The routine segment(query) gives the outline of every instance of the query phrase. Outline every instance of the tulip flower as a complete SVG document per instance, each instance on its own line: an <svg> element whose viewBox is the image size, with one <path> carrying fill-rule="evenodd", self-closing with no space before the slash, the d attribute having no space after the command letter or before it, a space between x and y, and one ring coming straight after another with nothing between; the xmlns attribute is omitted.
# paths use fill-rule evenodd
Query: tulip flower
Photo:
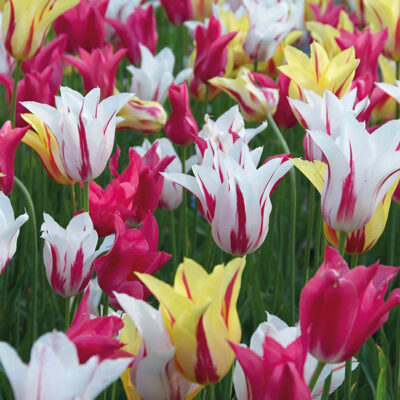
<svg viewBox="0 0 400 400"><path fill-rule="evenodd" d="M115 216L114 223L115 239L111 248L108 253L98 258L95 262L95 268L98 278L98 284L108 296L112 305L118 306L114 291L120 293L125 293L137 298L143 299L148 297L150 293L136 277L134 272L139 272L152 274L156 271L169 260L170 255L164 252L157 251L158 241L158 229L156 220L152 215L148 215L140 229L127 228L120 217Z"/></svg>
<svg viewBox="0 0 400 400"><path fill-rule="evenodd" d="M171 115L165 125L165 132L171 141L176 144L184 146L193 142L197 134L198 130L197 124L190 109L189 96L186 83L185 82L178 86L172 83L168 91L172 109Z"/></svg>
<svg viewBox="0 0 400 400"><path fill-rule="evenodd" d="M57 224L50 215L44 213L44 221L41 227L42 237L45 241L43 251L43 255L47 278L53 289L60 295L64 297L71 297L83 291L87 286L92 275L93 268L92 264L96 257L101 253L107 250L108 243L104 243L99 250L95 250L98 237L88 213L81 213L72 218L66 229Z"/></svg>
<svg viewBox="0 0 400 400"><path fill-rule="evenodd" d="M107 19L107 21L116 31L122 42L122 47L127 49L127 57L130 63L135 65L139 65L141 60L140 44L141 44L148 48L153 55L156 51L156 46L158 38L156 21L152 3L145 9L138 7L135 8L133 13L128 17L124 24L116 19Z"/></svg>
<svg viewBox="0 0 400 400"><path fill-rule="evenodd" d="M246 379L246 383L249 394L248 399L288 399L311 400L311 393L304 380L304 364L306 359L308 346L308 335L303 333L300 337L285 347L271 337L266 336L261 348L262 355L242 346L231 344L237 359L243 369ZM239 400L247 398L239 396Z"/></svg>
<svg viewBox="0 0 400 400"><path fill-rule="evenodd" d="M395 0L388 2L384 0L364 0L364 12L366 23L370 26L372 31L376 33L385 29L385 27L388 31L388 38L385 44L384 53L385 55L395 61L400 61L400 41L398 33L400 26L400 0Z"/></svg>
<svg viewBox="0 0 400 400"><path fill-rule="evenodd" d="M253 137L264 130L268 125L266 121L256 128L246 129L242 115L239 111L239 106L235 105L223 114L214 122L207 114L205 119L205 123L202 129L198 134L196 139L197 149L197 158L198 164L202 164L204 155L210 143L215 144L217 148L226 154L229 154L235 142L240 139L247 145Z"/></svg>
<svg viewBox="0 0 400 400"><path fill-rule="evenodd" d="M155 56L144 46L140 45L141 55L141 67L128 66L128 70L133 76L130 91L142 100L147 100L156 101L163 104L167 96L168 89L174 80L173 75L173 70L175 61L175 57L170 48L167 47L163 49ZM192 68L188 68L179 73L175 81L181 82L187 79L192 72Z"/></svg>
<svg viewBox="0 0 400 400"><path fill-rule="evenodd" d="M48 174L55 182L66 185L73 184L75 181L68 176L63 166L59 148L57 141L54 135L50 130L39 118L32 114L22 114L23 120L29 124L32 129L29 129L21 141L32 148L39 156Z"/></svg>
<svg viewBox="0 0 400 400"><path fill-rule="evenodd" d="M72 65L78 70L82 77L84 89L88 92L96 87L100 87L100 96L102 100L114 94L117 68L120 62L126 53L126 49L121 49L114 54L113 53L113 49L111 44L106 44L103 49L95 49L90 53L79 47L79 58L68 55L63 56L65 61Z"/></svg>
<svg viewBox="0 0 400 400"><path fill-rule="evenodd" d="M339 100L331 91L326 90L322 97L312 91L304 90L305 102L299 100L289 99L289 103L297 118L300 124L309 130L316 130L324 132L335 140L340 136L341 130L341 122L343 114L348 112L353 113L356 118L365 111L369 105L368 97L357 103L357 89L354 89ZM314 143L309 133L307 132L304 139L305 158L311 161L316 160L325 161L321 151L318 146Z"/></svg>
<svg viewBox="0 0 400 400"><path fill-rule="evenodd" d="M279 70L289 77L292 81L289 90L289 96L294 99L300 99L304 98L303 89L311 90L322 96L326 89L332 92L340 98L347 94L351 86L359 60L355 59L355 53L354 48L350 48L339 53L330 60L326 52L320 44L313 42L310 47L311 53L310 58L302 52L294 47L290 46L285 46L285 54L288 64L279 67Z"/></svg>
<svg viewBox="0 0 400 400"><path fill-rule="evenodd" d="M160 310L156 310L144 301L136 299L127 295L116 293L116 297L123 309L127 314L124 318L125 325L121 333L121 340L128 345L124 349L132 352L136 357L130 369L121 378L128 398L134 399L139 397L143 399L171 400L175 399L192 398L202 389L198 385L187 380L180 371L174 358L175 350L172 344ZM140 341L140 346L135 344Z"/></svg>
<svg viewBox="0 0 400 400"><path fill-rule="evenodd" d="M167 115L162 105L155 101L148 101L142 100L135 96L119 111L118 116L122 118L121 122L118 123L117 128L120 129L132 129L142 133L148 133L150 134L159 132L163 127L167 119Z"/></svg>
<svg viewBox="0 0 400 400"><path fill-rule="evenodd" d="M14 219L14 212L9 199L3 192L0 192L0 220L2 221L0 235L3 250L0 256L0 274L2 273L15 253L16 251L17 240L19 235L19 229L29 218L27 214L20 215L17 219Z"/></svg>
<svg viewBox="0 0 400 400"><path fill-rule="evenodd" d="M182 173L182 163L171 142L166 138L156 139L153 145L156 144L156 152L161 161L167 156L171 161L165 168L164 172L169 173L171 172L176 173ZM158 207L162 209L171 210L176 209L182 203L182 187L165 179L163 180L162 190L158 204ZM135 146L135 150L141 157L145 157L146 153L152 149L152 145L146 138L141 146Z"/></svg>
<svg viewBox="0 0 400 400"><path fill-rule="evenodd" d="M131 354L120 349L124 345L115 337L119 332L123 328L124 324L121 318L114 316L107 316L91 318L88 304L90 292L88 287L79 305L73 320L66 333L69 339L75 344L78 354L80 364L84 364L93 356L97 355L100 361L107 359L114 359L122 357L131 357Z"/></svg>
<svg viewBox="0 0 400 400"><path fill-rule="evenodd" d="M193 166L194 177L182 174L162 174L168 179L181 185L192 192L199 201L199 209L211 225L213 237L218 246L225 252L235 255L242 255L251 253L261 246L267 234L269 225L269 216L272 210L270 196L278 183L291 168L291 164L286 155L274 156L267 160L258 170L257 165L261 155L260 148L251 152L246 144L241 140L237 140L232 148L231 152L227 155L217 148L213 149L214 156L208 157L209 162Z"/></svg>
<svg viewBox="0 0 400 400"><path fill-rule="evenodd" d="M248 56L254 61L267 61L272 58L278 46L286 36L294 27L290 22L290 10L287 2L278 2L274 4L267 4L253 0L246 0L245 3L249 16L250 22L249 30L243 45L243 49Z"/></svg>
<svg viewBox="0 0 400 400"><path fill-rule="evenodd" d="M303 289L300 296L300 317L301 331L310 331L310 353L320 361L332 363L345 361L356 354L366 340L387 320L390 309L400 303L400 289L393 290L385 302L385 295L389 284L396 276L399 268L380 265L378 262L368 267L358 266L350 270L336 249L326 246L324 262L319 269L314 277L310 279Z"/></svg>
<svg viewBox="0 0 400 400"><path fill-rule="evenodd" d="M240 324L236 308L236 304L239 293L242 272L245 264L244 259L237 258L225 265L217 265L209 275L199 264L187 258L178 266L173 287L147 274L136 274L160 302L163 317L169 333L171 342L175 349L175 361L179 369L188 380L202 384L210 384L219 381L228 371L233 361L233 353L227 341L237 344L241 336Z"/></svg>
<svg viewBox="0 0 400 400"><path fill-rule="evenodd" d="M211 78L224 75L227 62L227 51L226 47L236 34L236 32L232 32L224 35L221 34L221 23L212 15L206 28L202 26L197 26L195 31L196 51L196 56L193 70L194 76L204 83L207 83Z"/></svg>
<svg viewBox="0 0 400 400"><path fill-rule="evenodd" d="M3 10L2 29L2 36L6 50L17 60L27 60L33 57L44 43L44 40L52 22L59 16L79 3L79 0L55 0L51 2L44 0L32 0L28 3L24 0L9 0L5 5Z"/></svg>
<svg viewBox="0 0 400 400"><path fill-rule="evenodd" d="M24 136L28 128L29 127L12 129L11 121L6 121L0 129L0 172L4 175L0 177L0 190L7 195L11 192L14 182L14 161L17 148L21 140Z"/></svg>
<svg viewBox="0 0 400 400"><path fill-rule="evenodd" d="M80 0L79 4L56 19L54 25L54 29L57 35L66 34L67 38L67 51L71 53L76 53L79 48L83 49L89 52L104 45L105 41L105 14L109 0L99 0L95 1L87 0Z"/></svg>
<svg viewBox="0 0 400 400"><path fill-rule="evenodd" d="M352 232L364 227L371 218L377 207L394 183L396 183L400 175L400 153L396 152L400 138L400 121L392 121L383 125L371 134L367 131L364 124L357 121L352 113L343 113L339 136L334 138L321 131L309 131L311 138L320 149L328 165L328 170L324 183L321 199L322 216L328 225L337 231Z"/></svg>
<svg viewBox="0 0 400 400"><path fill-rule="evenodd" d="M95 399L107 386L116 381L132 360L126 357L113 360L100 361L97 356L90 358L85 364L80 364L75 346L63 332L54 331L45 334L38 338L32 346L30 361L27 365L22 362L17 353L10 345L4 342L0 342L0 360L5 372L8 377L16 399L20 400L43 399L61 400L68 399Z"/></svg>
<svg viewBox="0 0 400 400"><path fill-rule="evenodd" d="M265 121L267 112L274 114L278 103L279 93L276 83L272 79L265 75L260 73L251 72L246 68L242 67L239 71L237 77L233 79L217 77L210 80L210 84L224 90L229 96L238 101L243 115L247 121Z"/></svg>
<svg viewBox="0 0 400 400"><path fill-rule="evenodd" d="M127 92L112 96L100 102L100 88L91 90L84 98L80 93L62 86L60 100L57 109L44 104L33 102L22 102L24 106L46 124L56 137L61 153L60 153L63 165L68 176L72 179L86 181L94 179L102 173L111 154L114 142L115 128L118 121L116 114L133 96Z"/></svg>
<svg viewBox="0 0 400 400"><path fill-rule="evenodd" d="M165 11L168 18L172 23L176 25L180 25L184 22L192 19L193 15L193 7L192 0L161 0L161 4Z"/></svg>
<svg viewBox="0 0 400 400"><path fill-rule="evenodd" d="M300 336L300 330L298 325L295 327L289 327L284 321L273 315L267 313L267 322L261 323L251 337L250 344L250 349L254 354L246 349L245 351L251 360L256 355L263 359L263 345L266 338L271 338L287 349L289 345L293 344ZM318 378L312 391L312 400L320 400L324 385L324 382L330 373L332 373L332 380L329 393L332 393L343 383L345 375L345 362L338 364L326 364L323 368ZM253 376L253 370L249 375L245 375L240 363L236 363L233 374L233 378L236 394L239 400L256 400L255 393L257 382L252 381ZM311 354L307 353L304 368L303 379L308 385L317 367L318 362ZM359 364L353 357L352 364L352 369L355 369ZM267 387L269 376L265 375L261 377ZM268 359L271 353L265 355ZM284 380L281 384L285 384ZM267 373L264 368L264 373ZM263 360L267 363L269 361ZM254 388L252 385L256 384Z"/></svg>

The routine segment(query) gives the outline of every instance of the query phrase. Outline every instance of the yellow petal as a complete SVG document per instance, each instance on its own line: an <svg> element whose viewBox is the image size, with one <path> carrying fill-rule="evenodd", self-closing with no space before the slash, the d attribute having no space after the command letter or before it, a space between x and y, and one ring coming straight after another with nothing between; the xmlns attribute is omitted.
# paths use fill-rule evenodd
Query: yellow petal
<svg viewBox="0 0 400 400"><path fill-rule="evenodd" d="M305 175L318 191L321 195L323 188L326 168L326 164L320 161L309 161L303 160L299 158L295 158L290 160L296 167L298 169Z"/></svg>

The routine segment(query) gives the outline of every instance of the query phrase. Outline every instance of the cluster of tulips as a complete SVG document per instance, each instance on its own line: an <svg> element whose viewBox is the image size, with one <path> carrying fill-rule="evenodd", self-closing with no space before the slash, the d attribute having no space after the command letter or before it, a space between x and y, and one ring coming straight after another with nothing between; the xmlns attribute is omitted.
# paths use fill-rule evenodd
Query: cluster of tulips
<svg viewBox="0 0 400 400"><path fill-rule="evenodd" d="M400 399L400 314L389 346L383 326L400 299L395 262L399 214L390 211L391 203L400 202L400 60L400 0L354 0L344 4L328 0L2 0L1 9L0 73L5 119L0 134L0 396L22 400L78 400L126 398L130 400L236 399L240 400L379 399ZM279 295L279 279L263 288L259 270L278 257L287 289ZM374 246L390 224L388 265L381 264ZM66 310L51 326L50 309L58 310L61 298ZM379 359L378 381L373 383L368 364ZM378 345L368 349L370 361L361 348L368 341ZM271 236L277 234L283 243L275 250ZM275 189L280 195L272 210L271 196ZM296 146L292 136L301 137L303 147ZM14 218L14 208L26 211ZM320 209L313 203L320 196Z"/></svg>

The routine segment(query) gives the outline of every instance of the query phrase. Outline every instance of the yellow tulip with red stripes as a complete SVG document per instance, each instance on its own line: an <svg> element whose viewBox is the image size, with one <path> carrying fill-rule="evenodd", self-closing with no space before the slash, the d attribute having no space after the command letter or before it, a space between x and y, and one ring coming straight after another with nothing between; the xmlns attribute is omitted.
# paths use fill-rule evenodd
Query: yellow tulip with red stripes
<svg viewBox="0 0 400 400"><path fill-rule="evenodd" d="M217 265L209 275L201 266L191 259L185 259L177 270L173 287L148 274L137 274L139 278L148 288L159 301L163 315L164 321L169 333L171 341L175 349L175 360L182 373L188 380L202 384L212 384L223 378L229 370L234 358L234 354L228 342L238 344L241 337L241 329L236 304L240 289L241 277L245 264L245 258L235 258L226 265Z"/></svg>
<svg viewBox="0 0 400 400"><path fill-rule="evenodd" d="M54 20L66 11L77 5L80 0L10 0L5 3L3 10L2 29L2 36L6 50L17 60L28 60L34 56L40 48L44 42L46 34Z"/></svg>

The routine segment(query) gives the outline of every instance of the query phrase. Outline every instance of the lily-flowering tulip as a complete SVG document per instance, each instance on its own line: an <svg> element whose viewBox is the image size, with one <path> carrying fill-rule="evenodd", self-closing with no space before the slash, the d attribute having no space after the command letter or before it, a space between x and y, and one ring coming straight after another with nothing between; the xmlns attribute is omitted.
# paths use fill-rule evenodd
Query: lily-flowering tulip
<svg viewBox="0 0 400 400"><path fill-rule="evenodd" d="M198 127L190 108L188 88L187 87L186 82L185 82L178 86L172 83L168 91L172 109L171 115L165 125L165 132L171 141L176 144L184 146L193 142L198 132Z"/></svg>
<svg viewBox="0 0 400 400"><path fill-rule="evenodd" d="M110 243L106 243L96 251L98 237L88 213L82 213L77 215L71 219L66 229L62 228L50 215L44 213L44 221L41 227L42 237L45 241L43 251L43 255L47 278L53 289L60 295L64 297L71 297L83 291L87 286L92 275L93 267L93 262L100 253L106 251Z"/></svg>
<svg viewBox="0 0 400 400"><path fill-rule="evenodd" d="M267 322L261 323L251 337L249 349L262 359L264 355L264 350L263 345L266 338L271 338L277 342L286 349L300 337L300 327L289 327L284 321L273 315L267 313ZM238 400L255 400L259 398L254 396L256 396L259 383L254 380L254 372L251 368L249 376L245 375L240 363L236 363L233 375L235 390ZM345 372L345 362L338 364L326 364L323 368L316 382L311 394L313 400L320 400L323 389L324 382L330 373L332 373L332 380L329 393L333 392L343 383ZM303 379L308 385L317 367L318 361L311 354L307 353L304 365ZM268 381L269 377L264 369L264 376L258 376L264 381L264 391L268 386ZM248 360L254 359L254 355L246 349L244 354L249 356ZM358 362L353 358L352 363L352 370L358 366ZM304 386L299 375L297 384L301 383L301 387ZM281 380L282 385L292 383ZM251 366L245 364L247 372ZM264 356L268 358L272 355L268 353ZM301 361L295 356L293 361ZM258 363L259 359L255 358Z"/></svg>
<svg viewBox="0 0 400 400"><path fill-rule="evenodd" d="M163 320L161 310L156 310L144 301L136 299L127 295L116 293L116 297L123 309L127 314L124 318L125 325L121 333L121 341L127 344L124 349L135 355L135 359L130 369L121 376L128 399L140 398L146 400L158 400L191 399L202 389L198 384L188 381L181 373L174 358L175 350L170 340L167 328Z"/></svg>
<svg viewBox="0 0 400 400"><path fill-rule="evenodd" d="M91 90L84 98L80 93L63 86L57 109L44 104L33 102L22 102L24 106L46 124L54 134L61 150L60 155L66 172L71 179L86 181L94 179L102 173L111 154L114 142L115 130L118 119L115 114L129 101L132 95L128 93L123 93L109 97L100 103L100 88Z"/></svg>
<svg viewBox="0 0 400 400"><path fill-rule="evenodd" d="M0 239L3 250L0 256L0 274L2 273L15 253L16 251L17 241L19 234L19 229L29 218L26 213L15 219L14 216L14 212L9 199L4 193L0 192L0 218L1 222Z"/></svg>
<svg viewBox="0 0 400 400"><path fill-rule="evenodd" d="M159 132L163 127L167 119L167 115L165 110L161 104L155 101L148 101L142 100L135 96L122 108L117 115L123 119L117 125L118 129L132 129L142 133L148 133L150 134Z"/></svg>
<svg viewBox="0 0 400 400"><path fill-rule="evenodd" d="M57 0L50 2L46 0L32 0L27 3L25 0L9 0L5 5L3 10L2 29L2 37L7 51L17 60L27 60L33 57L42 45L52 22L63 13L78 4L80 0Z"/></svg>
<svg viewBox="0 0 400 400"><path fill-rule="evenodd" d="M216 77L210 80L210 84L224 90L227 94L238 102L242 113L247 121L261 121L266 120L267 111L272 114L275 112L279 98L279 92L276 83L270 78L264 74L252 72L246 68L242 67L239 71L235 79Z"/></svg>
<svg viewBox="0 0 400 400"><path fill-rule="evenodd" d="M357 121L352 113L343 113L339 136L334 138L321 131L309 131L311 138L320 149L327 162L328 167L321 197L321 209L323 218L330 227L338 231L352 232L364 227L371 218L377 207L394 183L396 183L400 175L400 153L396 151L400 140L400 121L391 121L383 125L371 134L367 131L364 124Z"/></svg>
<svg viewBox="0 0 400 400"><path fill-rule="evenodd" d="M22 114L23 120L28 123L31 127L22 139L22 142L32 148L39 156L48 174L55 182L66 185L73 184L75 181L68 176L64 168L62 161L58 144L54 135L50 130L39 118L32 114Z"/></svg>
<svg viewBox="0 0 400 400"><path fill-rule="evenodd" d="M128 228L119 216L115 216L114 221L115 240L108 253L98 258L95 262L95 268L98 278L98 284L108 296L112 305L118 306L114 291L120 293L125 293L137 298L143 299L148 297L150 293L137 278L134 272L139 272L152 274L156 271L169 260L170 255L161 251L157 251L158 241L158 228L156 220L153 215L148 215L139 229Z"/></svg>
<svg viewBox="0 0 400 400"><path fill-rule="evenodd" d="M346 49L330 59L322 46L314 41L310 46L311 53L310 57L294 47L290 46L285 46L285 55L288 64L279 67L279 70L293 80L288 91L291 98L298 99L304 98L303 89L311 90L322 96L326 89L334 93L337 97L341 98L350 91L351 86L359 60L355 58L355 53L354 48Z"/></svg>
<svg viewBox="0 0 400 400"><path fill-rule="evenodd" d="M156 144L156 152L161 161L167 157L170 161L163 172L170 173L168 172L181 173L182 171L182 163L171 142L166 138L156 139L153 146L146 138L141 146L135 146L135 150L140 156L144 157L149 150ZM162 190L158 204L158 207L162 209L171 210L176 209L182 203L182 187L165 179L163 180Z"/></svg>
<svg viewBox="0 0 400 400"><path fill-rule="evenodd" d="M218 246L226 252L235 255L242 255L251 253L258 249L264 241L268 231L269 223L269 216L272 210L270 196L278 183L292 167L287 155L274 156L267 160L258 170L257 165L261 156L261 148L250 152L248 146L241 140L237 140L228 155L216 148L208 154L215 154L203 158L203 164L192 166L194 176L172 173L163 175L168 179L181 185L192 192L199 201L199 206L202 213L211 225L213 237Z"/></svg>
<svg viewBox="0 0 400 400"><path fill-rule="evenodd" d="M176 25L180 25L184 22L192 19L193 15L193 5L192 0L160 0L161 4L165 11L168 18L172 23Z"/></svg>
<svg viewBox="0 0 400 400"><path fill-rule="evenodd" d="M247 390L250 396L245 397L239 396L239 400L250 399L254 400L259 399L288 399L311 400L311 393L304 379L304 366L306 359L309 339L307 333L303 333L300 337L285 347L272 337L266 336L262 344L260 344L262 354L258 354L252 350L239 345L231 344L237 359L243 369L246 379Z"/></svg>
<svg viewBox="0 0 400 400"><path fill-rule="evenodd" d="M400 61L400 39L398 34L400 27L400 0L393 0L389 2L382 0L364 0L364 13L366 22L371 28L372 32L378 32L383 30L386 28L388 31L388 38L385 44L384 53L386 56L395 61Z"/></svg>
<svg viewBox="0 0 400 400"><path fill-rule="evenodd" d="M126 53L126 49L121 49L114 54L113 53L113 49L111 44L106 44L103 49L95 49L90 53L79 47L79 58L69 55L65 55L63 58L77 69L82 77L84 89L88 92L96 87L100 87L100 97L103 99L113 95L115 87L116 73L120 62Z"/></svg>
<svg viewBox="0 0 400 400"><path fill-rule="evenodd" d="M108 0L99 0L95 1L87 0L80 0L78 5L58 17L54 24L54 29L57 35L66 34L67 38L67 51L71 53L76 53L80 47L89 52L104 45L105 41L105 23L106 25L105 15L108 3Z"/></svg>
<svg viewBox="0 0 400 400"><path fill-rule="evenodd" d="M187 258L178 266L173 287L148 274L137 274L140 279L160 302L163 317L169 333L172 344L175 348L175 361L181 371L188 380L202 384L214 383L223 378L233 363L233 353L227 341L238 344L242 333L236 308L236 304L239 293L241 278L245 263L244 259L237 258L225 265L217 265L209 275L199 264Z"/></svg>
<svg viewBox="0 0 400 400"><path fill-rule="evenodd" d="M80 364L76 348L64 333L55 331L43 335L36 340L32 347L30 361L27 365L23 363L14 349L8 344L0 341L0 360L9 379L16 400L47 399L58 400L71 399L94 399L109 385L118 378L131 362L132 358L127 357L110 360L100 361L97 356L91 357L85 364Z"/></svg>
<svg viewBox="0 0 400 400"><path fill-rule="evenodd" d="M347 112L352 112L356 118L365 111L369 105L368 97L357 103L357 88L353 90L340 99L330 91L326 90L322 97L312 91L303 90L305 101L289 99L289 102L300 124L308 130L316 130L324 132L335 140L340 135L341 129L341 122L343 114ZM321 151L317 145L313 141L308 131L306 133L303 144L305 151L305 158L311 161L316 160L325 161Z"/></svg>
<svg viewBox="0 0 400 400"><path fill-rule="evenodd" d="M107 316L92 318L89 309L88 301L89 301L90 290L88 287L79 305L73 320L66 333L69 339L75 344L78 354L80 364L87 362L93 356L97 355L101 361L108 359L115 359L121 357L132 357L130 354L120 349L124 345L115 337L124 326L122 319L116 316Z"/></svg>
<svg viewBox="0 0 400 400"><path fill-rule="evenodd" d="M279 44L284 38L294 27L291 23L290 18L290 11L288 2L279 2L270 4L251 0L246 0L245 5L249 14L250 24L246 38L243 45L243 48L247 55L254 61L267 61L272 58Z"/></svg>
<svg viewBox="0 0 400 400"><path fill-rule="evenodd" d="M147 47L140 45L141 57L141 67L128 66L128 70L132 73L132 81L130 91L142 100L147 100L156 101L163 104L167 96L168 89L174 80L173 71L175 61L175 57L171 49L167 47L163 49L154 57ZM186 80L192 72L192 68L188 68L179 73L175 81L177 83Z"/></svg>
<svg viewBox="0 0 400 400"><path fill-rule="evenodd" d="M140 44L141 44L148 48L152 54L155 54L158 37L156 21L152 3L146 8L136 7L131 15L127 19L125 23L123 23L116 19L108 19L107 21L115 30L120 38L122 43L122 47L127 49L127 57L131 64L138 65L140 64L141 58Z"/></svg>
<svg viewBox="0 0 400 400"><path fill-rule="evenodd" d="M209 79L218 76L222 76L225 74L225 70L228 60L226 47L236 34L236 32L221 34L221 24L217 18L211 15L207 28L201 26L197 26L195 31L196 51L196 56L193 69L194 76L204 83L207 83Z"/></svg>
<svg viewBox="0 0 400 400"><path fill-rule="evenodd" d="M0 171L2 175L0 178L0 190L7 195L11 192L14 182L14 164L15 154L18 146L27 131L28 127L22 128L18 128L12 129L11 121L6 121L0 129Z"/></svg>
<svg viewBox="0 0 400 400"><path fill-rule="evenodd" d="M358 266L350 270L336 249L326 246L325 260L315 275L304 287L300 296L300 317L301 331L310 331L310 353L320 361L332 363L345 361L354 355L368 338L386 321L392 308L400 303L400 289L393 290L385 302L385 295L390 281L394 279L400 268L381 265L378 262L368 267Z"/></svg>

